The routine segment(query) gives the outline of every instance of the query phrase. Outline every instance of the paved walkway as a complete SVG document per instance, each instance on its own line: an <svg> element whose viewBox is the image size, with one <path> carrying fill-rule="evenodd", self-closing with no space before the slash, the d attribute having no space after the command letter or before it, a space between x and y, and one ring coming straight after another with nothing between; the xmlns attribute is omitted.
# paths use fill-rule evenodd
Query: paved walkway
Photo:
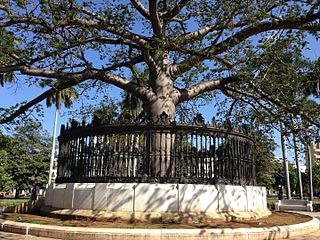
<svg viewBox="0 0 320 240"><path fill-rule="evenodd" d="M295 240L320 240L320 228L319 230L311 234L306 235L297 237L290 238L290 239ZM297 213L306 214L310 216L318 218L320 221L320 212L299 212Z"/></svg>
<svg viewBox="0 0 320 240"><path fill-rule="evenodd" d="M0 239L3 240L59 240L57 239L49 238L35 237L35 236L16 234L8 233L0 231ZM319 240L320 238L320 230L316 232L306 236L303 236L292 238L289 239L296 240ZM89 238L88 240L90 240Z"/></svg>

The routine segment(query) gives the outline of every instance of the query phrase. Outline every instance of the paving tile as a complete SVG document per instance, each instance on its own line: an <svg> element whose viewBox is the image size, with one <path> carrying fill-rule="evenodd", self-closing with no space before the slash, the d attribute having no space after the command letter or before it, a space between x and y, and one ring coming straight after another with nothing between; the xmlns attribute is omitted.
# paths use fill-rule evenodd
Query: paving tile
<svg viewBox="0 0 320 240"><path fill-rule="evenodd" d="M4 232L0 231L0 239L3 240L55 240L57 239L49 238L45 238L33 236L27 235L16 234Z"/></svg>

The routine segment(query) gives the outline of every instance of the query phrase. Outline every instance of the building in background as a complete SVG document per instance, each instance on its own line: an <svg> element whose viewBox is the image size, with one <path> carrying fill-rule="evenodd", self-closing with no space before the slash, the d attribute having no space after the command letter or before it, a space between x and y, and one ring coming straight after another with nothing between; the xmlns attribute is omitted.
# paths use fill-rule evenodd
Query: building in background
<svg viewBox="0 0 320 240"><path fill-rule="evenodd" d="M318 143L311 143L310 146L311 161L314 162L316 162L320 163L320 142L316 142Z"/></svg>

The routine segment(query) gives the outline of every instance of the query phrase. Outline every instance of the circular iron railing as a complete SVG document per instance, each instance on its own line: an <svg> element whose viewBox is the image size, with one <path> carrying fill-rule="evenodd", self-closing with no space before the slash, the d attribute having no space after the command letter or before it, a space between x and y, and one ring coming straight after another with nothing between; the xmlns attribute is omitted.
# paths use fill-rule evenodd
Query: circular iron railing
<svg viewBox="0 0 320 240"><path fill-rule="evenodd" d="M254 141L246 129L207 125L202 122L195 124L179 124L162 119L161 121L144 123L115 123L103 125L98 122L89 125L73 122L70 127L62 125L59 141L59 149L57 179L56 183L77 182L141 182L214 184L255 185Z"/></svg>

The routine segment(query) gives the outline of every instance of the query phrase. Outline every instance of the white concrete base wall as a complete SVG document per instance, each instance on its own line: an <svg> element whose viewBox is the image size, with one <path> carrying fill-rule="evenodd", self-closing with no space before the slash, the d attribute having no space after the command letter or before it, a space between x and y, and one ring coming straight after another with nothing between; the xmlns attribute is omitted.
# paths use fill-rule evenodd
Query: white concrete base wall
<svg viewBox="0 0 320 240"><path fill-rule="evenodd" d="M62 184L52 184L47 190L45 204L56 208L73 209L94 210L116 212L180 212L185 213L200 212L204 213L223 212L241 212L263 210L267 210L266 191L265 187L253 186L214 185L188 184L160 184L138 183L64 183Z"/></svg>

